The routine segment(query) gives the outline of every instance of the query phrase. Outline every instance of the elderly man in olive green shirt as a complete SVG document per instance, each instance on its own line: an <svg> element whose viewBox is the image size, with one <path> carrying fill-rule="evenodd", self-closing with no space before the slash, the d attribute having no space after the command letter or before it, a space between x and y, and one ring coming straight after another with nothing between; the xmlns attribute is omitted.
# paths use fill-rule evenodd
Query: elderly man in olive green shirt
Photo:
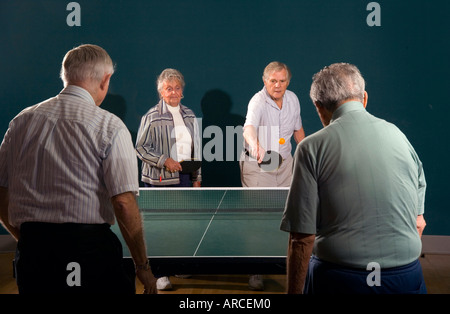
<svg viewBox="0 0 450 314"><path fill-rule="evenodd" d="M418 259L421 252L421 236L425 223L423 216L426 184L422 164L414 149L403 133L395 126L366 112L367 96L364 80L356 66L340 63L325 68L314 76L310 95L325 128L304 139L295 152L293 178L281 224L281 229L290 233L288 252L288 293L425 293L426 289ZM378 265L380 269L379 282L375 285L368 278L373 268L367 265Z"/></svg>

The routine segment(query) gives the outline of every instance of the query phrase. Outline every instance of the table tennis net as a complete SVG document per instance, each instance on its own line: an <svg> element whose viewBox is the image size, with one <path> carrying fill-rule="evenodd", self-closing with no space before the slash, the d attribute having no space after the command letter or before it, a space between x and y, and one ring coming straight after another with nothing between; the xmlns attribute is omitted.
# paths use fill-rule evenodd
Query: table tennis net
<svg viewBox="0 0 450 314"><path fill-rule="evenodd" d="M284 208L288 192L288 188L259 189L247 188L222 188L220 189L214 188L142 188L138 200L139 207L141 211L152 212L213 212L217 211L224 212L256 211L269 212L281 212Z"/></svg>

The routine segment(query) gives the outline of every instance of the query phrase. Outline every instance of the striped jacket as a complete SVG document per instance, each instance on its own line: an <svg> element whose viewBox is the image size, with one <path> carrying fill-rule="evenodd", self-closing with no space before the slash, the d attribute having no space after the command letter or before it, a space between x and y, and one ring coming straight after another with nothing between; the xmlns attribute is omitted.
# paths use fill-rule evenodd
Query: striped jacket
<svg viewBox="0 0 450 314"><path fill-rule="evenodd" d="M136 146L137 157L142 160L142 173L141 180L152 185L166 185L179 184L179 172L172 173L165 170L164 163L169 157L177 161L176 150L176 143L173 118L167 107L167 105L162 99L158 104L150 109L142 118L137 137ZM193 158L201 159L201 142L198 124L196 117L193 111L180 103L180 112L185 124L191 135L192 139L192 147L191 154ZM192 174L192 181L201 181L201 169Z"/></svg>

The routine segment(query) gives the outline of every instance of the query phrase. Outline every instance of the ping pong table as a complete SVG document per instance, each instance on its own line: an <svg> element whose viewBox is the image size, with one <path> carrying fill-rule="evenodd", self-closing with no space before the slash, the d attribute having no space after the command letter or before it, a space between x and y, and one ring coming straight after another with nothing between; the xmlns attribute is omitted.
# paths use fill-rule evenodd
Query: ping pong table
<svg viewBox="0 0 450 314"><path fill-rule="evenodd" d="M142 213L145 238L149 260L155 276L167 276L179 274L284 274L286 270L286 258L288 239L288 234L279 229L281 219L289 188L141 188L138 200L139 207ZM130 254L116 223L112 228L122 242L126 267L134 274L134 267Z"/></svg>

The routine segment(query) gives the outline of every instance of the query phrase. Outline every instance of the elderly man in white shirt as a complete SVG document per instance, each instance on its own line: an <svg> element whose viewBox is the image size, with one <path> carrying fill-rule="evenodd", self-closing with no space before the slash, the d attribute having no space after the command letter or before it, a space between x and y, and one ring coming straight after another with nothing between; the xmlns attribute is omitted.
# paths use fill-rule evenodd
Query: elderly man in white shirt
<svg viewBox="0 0 450 314"><path fill-rule="evenodd" d="M264 88L255 94L249 102L243 134L244 138L244 150L240 158L241 180L243 187L289 187L291 182L293 161L291 140L292 136L297 144L305 137L300 111L300 104L297 96L291 91L287 90L291 77L290 69L283 63L275 61L268 64L265 69L263 75ZM249 286L252 290L264 290L263 280L260 275L250 276ZM267 152L270 151L277 153L282 157L276 160L271 160L269 167L260 167Z"/></svg>
<svg viewBox="0 0 450 314"><path fill-rule="evenodd" d="M245 149L240 161L242 183L243 187L289 187L292 175L292 168L291 139L292 135L297 145L305 136L300 111L300 104L296 95L291 91L287 90L291 77L291 72L285 64L276 61L271 63L265 68L263 78L264 88L253 96L249 103L243 134ZM263 160L265 155L268 150L278 152L282 158L282 163L276 171L265 171L258 166Z"/></svg>

